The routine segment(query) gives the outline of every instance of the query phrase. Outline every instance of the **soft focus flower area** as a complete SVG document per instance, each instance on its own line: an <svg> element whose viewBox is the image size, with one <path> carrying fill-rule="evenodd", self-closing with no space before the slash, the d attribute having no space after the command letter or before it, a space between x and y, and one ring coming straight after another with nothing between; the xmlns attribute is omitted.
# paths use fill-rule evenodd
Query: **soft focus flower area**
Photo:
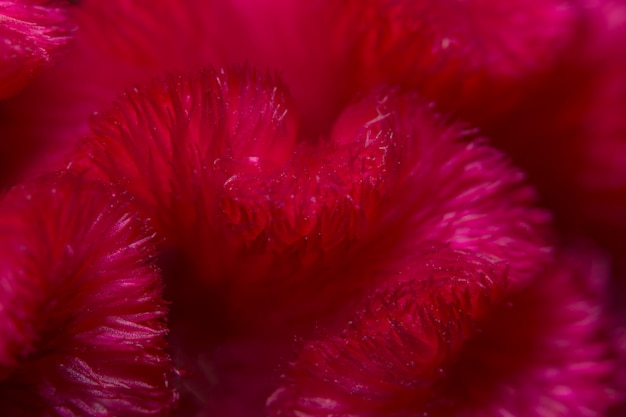
<svg viewBox="0 0 626 417"><path fill-rule="evenodd" d="M0 412L0 416L113 417L626 417L626 0L0 0Z"/></svg>

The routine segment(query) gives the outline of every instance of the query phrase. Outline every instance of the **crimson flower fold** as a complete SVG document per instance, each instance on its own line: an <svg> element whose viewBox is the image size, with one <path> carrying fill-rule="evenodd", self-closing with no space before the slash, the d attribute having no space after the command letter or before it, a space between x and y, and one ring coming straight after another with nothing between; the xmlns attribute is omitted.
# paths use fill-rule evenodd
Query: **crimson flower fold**
<svg viewBox="0 0 626 417"><path fill-rule="evenodd" d="M624 142L625 60L614 55L625 36L622 0L414 0L358 0L307 2L276 0L88 0L67 3L35 0L0 0L0 64L8 75L0 79L0 183L5 187L27 177L0 200L0 415L322 417L326 416L608 417L625 406L623 335L610 318L605 257L590 246L557 249L573 235L589 233L619 255L625 201L621 151ZM41 73L69 34L68 20L79 25L58 66ZM537 204L554 208L564 239L553 233L550 213ZM540 200L512 160L525 168L541 194Z"/></svg>
<svg viewBox="0 0 626 417"><path fill-rule="evenodd" d="M154 264L153 234L136 214L127 200L107 187L62 172L13 188L0 202L0 334L0 413L5 416L37 415L60 416L159 416L169 409L175 397L168 383L173 369L166 350L166 305L161 296L162 288L161 278Z"/></svg>
<svg viewBox="0 0 626 417"><path fill-rule="evenodd" d="M614 379L614 371L618 363L612 331L601 306L603 301L593 288L607 280L599 267L602 261L594 258L580 251L564 254L559 261L544 271L530 286L516 290L506 289L506 273L469 254L444 251L428 253L421 261L416 261L399 277L374 290L363 303L362 307L340 332L302 343L295 359L284 372L282 385L267 401L270 416L415 416L603 416L620 397Z"/></svg>
<svg viewBox="0 0 626 417"><path fill-rule="evenodd" d="M397 275L407 276L405 294L429 292L420 279L428 280L429 271L438 271L437 262L457 264L455 275L448 278L463 280L479 299L465 303L464 288L446 284L448 298L433 302L444 313L443 305L459 298L459 306L450 308L450 321L465 320L467 311L491 303L491 284L482 281L487 274L497 294L506 286L523 289L551 259L549 214L534 206L535 196L521 172L511 167L503 155L487 145L473 129L440 116L420 96L383 88L351 104L341 114L327 136L308 136L291 106L292 99L278 77L245 67L220 70L206 69L190 76L173 74L126 92L111 110L92 120L92 132L69 157L68 168L93 180L114 185L129 192L138 211L150 221L162 239L167 295L172 302L170 317L174 356L180 369L181 413L194 416L205 413L255 415L275 387L276 371L289 351L292 337L311 335L315 327L334 329L366 298L374 296L381 286L393 286ZM466 256L428 258L432 246ZM416 274L413 264L426 261L427 270ZM473 319L458 325L473 329Z"/></svg>

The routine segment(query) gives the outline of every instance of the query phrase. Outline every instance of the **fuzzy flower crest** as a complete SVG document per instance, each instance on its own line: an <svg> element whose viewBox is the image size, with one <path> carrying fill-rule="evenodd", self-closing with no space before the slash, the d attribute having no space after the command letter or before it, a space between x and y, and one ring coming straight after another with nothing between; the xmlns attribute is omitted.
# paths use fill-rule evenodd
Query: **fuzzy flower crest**
<svg viewBox="0 0 626 417"><path fill-rule="evenodd" d="M0 411L3 416L34 415L61 416L102 416L114 414L118 416L159 415L169 407L173 395L168 386L169 372L168 357L164 350L166 329L164 321L166 310L162 300L160 277L150 259L155 255L145 223L139 220L126 201L107 188L74 176L53 175L18 187L7 194L0 204L0 245L2 252L0 263L0 328L3 336L0 342Z"/></svg>

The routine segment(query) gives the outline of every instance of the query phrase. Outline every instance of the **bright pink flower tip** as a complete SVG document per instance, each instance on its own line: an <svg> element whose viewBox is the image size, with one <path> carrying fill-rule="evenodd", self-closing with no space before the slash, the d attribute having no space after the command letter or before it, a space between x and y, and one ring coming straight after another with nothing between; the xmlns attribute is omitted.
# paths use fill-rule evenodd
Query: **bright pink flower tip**
<svg viewBox="0 0 626 417"><path fill-rule="evenodd" d="M435 252L416 262L396 280L374 292L365 302L365 306L341 333L305 343L283 377L283 384L267 401L271 416L473 416L560 416L602 416L618 397L610 382L617 360L612 356L613 346L601 300L595 294L591 284L597 277L597 265L588 260L566 261L547 270L529 287L504 293L501 272L495 271L486 263L469 255L450 252Z"/></svg>
<svg viewBox="0 0 626 417"><path fill-rule="evenodd" d="M42 0L2 0L0 4L0 98L5 98L18 92L29 83L44 69L51 64L54 51L68 40L70 27L62 2L58 2L58 6L53 6L54 2Z"/></svg>
<svg viewBox="0 0 626 417"><path fill-rule="evenodd" d="M354 62L349 75L353 77L358 74L362 88L368 89L373 85L395 83L418 90L427 97L436 101L447 109L459 109L471 112L479 104L484 112L484 105L503 106L502 87L521 80L553 64L554 57L570 39L575 20L575 14L571 3L561 0L517 0L504 2L496 0L442 1L438 0L400 1L379 0L359 1L341 2L337 12L339 19L336 38L345 42L336 42L340 54L347 54Z"/></svg>
<svg viewBox="0 0 626 417"><path fill-rule="evenodd" d="M161 279L151 260L155 255L145 223L137 218L128 202L106 188L72 176L53 175L12 189L0 203L0 386L0 413L4 416L40 415L53 416L158 416L169 408L174 397L168 383L171 365L165 351L165 304L161 297Z"/></svg>

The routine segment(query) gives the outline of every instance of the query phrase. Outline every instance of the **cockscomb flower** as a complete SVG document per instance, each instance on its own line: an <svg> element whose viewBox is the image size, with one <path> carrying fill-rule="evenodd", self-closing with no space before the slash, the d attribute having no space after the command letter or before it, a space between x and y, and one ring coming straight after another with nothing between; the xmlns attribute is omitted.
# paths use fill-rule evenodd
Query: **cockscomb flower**
<svg viewBox="0 0 626 417"><path fill-rule="evenodd" d="M533 207L534 193L522 183L523 175L509 166L503 156L476 138L473 131L439 117L419 97L390 91L373 94L345 110L327 137L308 137L299 131L298 119L290 108L288 95L274 77L261 75L247 68L221 71L205 70L194 76L173 75L146 88L130 91L118 102L116 108L94 121L92 134L72 157L72 167L102 181L116 184L132 193L145 216L154 220L155 228L216 280L229 279L242 287L234 293L258 296L268 290L265 275L282 288L278 295L311 279L315 286L333 285L332 292L340 297L342 284L330 277L325 283L322 271L330 265L341 264L347 252L373 261L380 258L389 263L387 247L409 252L428 242L450 243L454 248L477 251L492 261L510 263L512 281L524 281L539 269L549 254L546 227L548 214ZM305 267L310 269L310 276L298 278L294 272Z"/></svg>
<svg viewBox="0 0 626 417"><path fill-rule="evenodd" d="M290 88L303 128L317 133L327 131L341 111L355 97L381 85L398 85L435 101L441 113L456 113L481 128L495 145L504 149L515 162L530 174L547 206L558 211L559 222L568 232L583 233L614 247L618 256L626 201L621 159L623 144L624 81L621 49L626 33L623 22L624 8L622 0L560 0L506 1L474 0L462 2L404 1L293 2L278 0L260 2L236 0L218 2L197 0L169 1L116 0L102 3L88 0L72 6L71 12L79 27L74 44L63 61L26 94L0 105L0 135L20 145L1 151L0 175L7 184L65 149L86 133L89 114L106 109L118 93L166 70L193 70L203 65L225 66L244 62L281 72ZM109 25L115 19L118 30L110 34ZM555 160L559 161L559 170L553 170Z"/></svg>
<svg viewBox="0 0 626 417"><path fill-rule="evenodd" d="M428 256L400 277L373 291L364 302L361 309L341 332L303 343L295 360L285 372L282 386L268 399L268 409L271 416L533 416L603 416L616 397L615 387L611 388L611 380L616 364L609 328L600 307L602 300L593 289L599 280L607 282L596 259L568 260L569 254L545 271L527 288L504 292L502 273L480 259L444 251Z"/></svg>
<svg viewBox="0 0 626 417"><path fill-rule="evenodd" d="M65 59L22 94L0 104L0 136L20 145L24 152L0 152L6 185L21 174L52 169L59 151L86 137L63 162L65 182L106 191L91 204L82 204L82 192L53 193L56 210L67 215L68 230L99 235L88 248L110 248L109 261L127 256L146 269L127 279L122 266L106 276L115 298L108 302L109 287L84 285L74 298L49 305L51 317L64 317L83 299L103 301L91 312L116 317L117 305L143 309L122 331L112 331L118 349L130 340L133 350L100 352L102 337L88 338L75 357L110 361L89 367L98 383L84 385L60 384L67 390L37 397L43 410L63 393L79 414L214 416L325 415L603 416L610 406L626 396L612 381L619 359L612 356L612 330L604 323L606 300L597 294L598 264L587 252L554 259L548 213L536 207L534 192L504 154L488 145L481 132L456 118L476 124L519 158L513 145L528 102L543 100L540 92L567 71L578 40L586 36L596 6L614 1L560 0L446 2L406 1L323 2L166 0L84 0L68 9L80 27ZM6 337L0 336L0 360L8 399L22 386L44 392L23 375L42 375L39 380L56 381L55 366L33 374L21 349L40 334L35 327L21 326L44 294L37 274L4 293ZM580 133L573 121L594 119L591 131L619 132L620 122L600 109L621 99L607 92L589 107L558 97L558 118L528 122L529 131L542 131L536 151L545 159L565 136L548 121ZM49 178L11 190L9 197L28 187L45 190L24 195L22 212L32 217L50 207L47 190L60 189ZM145 233L119 242L116 236L129 228L135 212L156 231L157 252L146 249ZM28 239L22 244L7 237L8 252L46 247L51 238L15 227L6 234ZM90 269L99 259L73 245L57 245L82 262L75 281L92 283ZM155 255L163 273L164 297L170 304L165 345L164 304L150 259ZM581 62L592 68L589 51L594 41L584 44ZM110 233L96 233L110 213ZM83 334L72 328L56 333L76 337ZM126 91L110 109L110 101L125 87ZM565 76L558 89L574 85ZM73 291L69 286L60 288L64 298ZM127 286L115 287L120 276ZM111 34L111 20L120 28Z"/></svg>
<svg viewBox="0 0 626 417"><path fill-rule="evenodd" d="M3 0L0 4L0 98L5 98L15 94L31 82L40 72L51 64L55 50L67 42L69 37L70 27L62 1L55 2L46 0Z"/></svg>
<svg viewBox="0 0 626 417"><path fill-rule="evenodd" d="M155 254L151 241L152 234L143 221L139 220L130 204L108 188L71 175L56 174L13 188L0 202L0 411L3 416L105 416L161 416L171 405L175 395L168 385L172 368L166 351L166 306L161 297L162 285L160 276L152 261Z"/></svg>
<svg viewBox="0 0 626 417"><path fill-rule="evenodd" d="M181 369L182 413L256 414L274 387L276 367L288 353L294 336L304 337L317 326L337 326L355 304L374 287L389 280L389 273L403 273L418 255L434 245L477 255L495 268L507 268L512 287L523 287L550 260L547 213L534 207L534 195L520 172L510 167L503 155L486 145L472 130L437 115L427 103L415 95L381 90L349 106L326 137L311 137L301 132L287 93L277 78L245 67L218 71L207 69L193 76L173 75L155 81L149 86L128 91L112 110L93 120L93 131L70 157L69 168L86 176L128 190L137 209L152 222L165 241L161 249L169 254L164 261L167 294L172 303L171 317L173 354Z"/></svg>

